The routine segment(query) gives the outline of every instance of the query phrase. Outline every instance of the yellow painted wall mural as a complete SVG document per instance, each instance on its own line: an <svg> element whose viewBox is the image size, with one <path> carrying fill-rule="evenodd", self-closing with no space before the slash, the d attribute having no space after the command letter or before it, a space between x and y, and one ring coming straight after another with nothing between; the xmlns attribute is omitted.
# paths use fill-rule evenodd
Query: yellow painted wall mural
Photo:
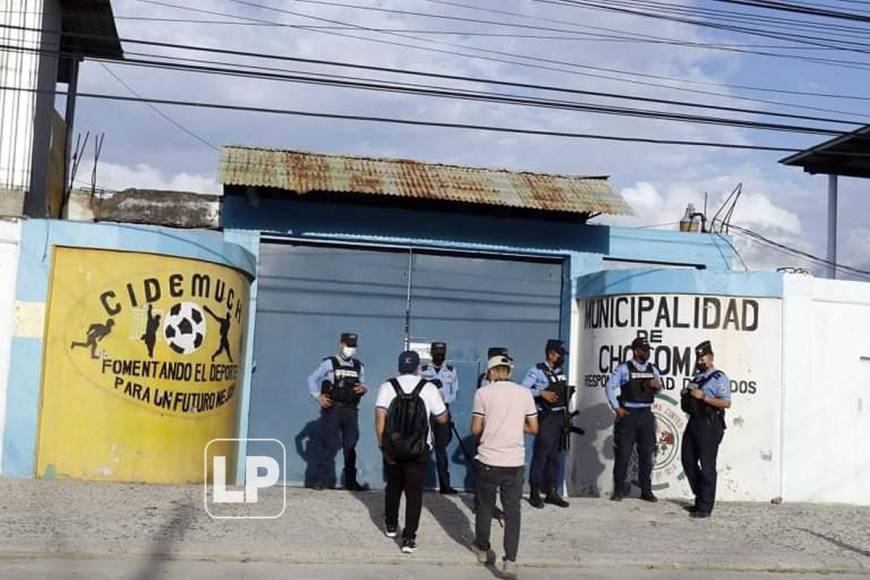
<svg viewBox="0 0 870 580"><path fill-rule="evenodd" d="M244 337L247 321L249 279L239 271L207 262L148 254L60 247L55 249L47 318L37 465L37 476L161 483L201 482L203 478L203 450L210 439L235 437ZM235 464L235 448L227 443L212 445L209 451L228 456L228 465Z"/></svg>

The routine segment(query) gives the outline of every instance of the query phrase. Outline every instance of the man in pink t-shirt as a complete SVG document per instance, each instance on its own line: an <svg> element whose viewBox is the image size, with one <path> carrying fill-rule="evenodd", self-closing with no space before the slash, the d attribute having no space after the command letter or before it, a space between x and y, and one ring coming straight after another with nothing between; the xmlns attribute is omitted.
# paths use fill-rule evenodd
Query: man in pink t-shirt
<svg viewBox="0 0 870 580"><path fill-rule="evenodd" d="M487 367L491 382L475 393L471 431L480 440L475 463L478 499L475 526L475 538L472 549L482 564L491 564L495 556L490 547L491 522L496 499L496 491L500 490L505 516L503 573L505 577L516 577L516 560L519 544L521 520L521 503L524 478L525 453L524 434L536 435L538 428L537 411L533 397L528 389L510 381L513 365L512 359L504 355L498 355L489 359Z"/></svg>

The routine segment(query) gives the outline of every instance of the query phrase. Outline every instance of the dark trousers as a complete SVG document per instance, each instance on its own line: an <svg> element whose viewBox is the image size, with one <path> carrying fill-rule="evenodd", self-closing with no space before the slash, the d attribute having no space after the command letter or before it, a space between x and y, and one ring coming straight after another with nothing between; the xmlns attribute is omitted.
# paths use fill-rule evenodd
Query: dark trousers
<svg viewBox="0 0 870 580"><path fill-rule="evenodd" d="M562 454L559 447L563 422L563 412L553 413L549 412L541 415L538 435L534 438L533 454L530 467L530 484L544 487L549 491L550 487L554 487L559 479L560 463Z"/></svg>
<svg viewBox="0 0 870 580"><path fill-rule="evenodd" d="M521 524L521 505L524 471L524 467L504 467L488 466L476 460L475 465L477 482L478 506L475 518L475 545L480 549L489 550L491 529L497 490L500 494L504 513L504 560L516 561L519 544Z"/></svg>
<svg viewBox="0 0 870 580"><path fill-rule="evenodd" d="M626 481L629 462L633 448L637 447L638 467L638 479L642 492L652 492L651 477L655 445L656 422L655 417L650 408L630 408L627 416L617 419L614 426L615 459L613 472L615 489L618 494L624 494L627 488Z"/></svg>
<svg viewBox="0 0 870 580"><path fill-rule="evenodd" d="M452 434L451 423L445 424L440 424L432 418L431 426L433 437L437 473L439 485L442 489L450 487L449 462L447 448L452 439Z"/></svg>
<svg viewBox="0 0 870 580"><path fill-rule="evenodd" d="M423 485L429 458L427 454L420 458L408 461L398 461L394 464L384 463L386 479L385 500L385 525L397 525L401 497L404 492L406 502L405 513L405 523L403 529L402 538L415 540L422 509Z"/></svg>
<svg viewBox="0 0 870 580"><path fill-rule="evenodd" d="M355 447L359 439L358 410L350 407L334 407L327 409L321 409L320 426L322 449L321 465L319 475L320 481L331 486L335 480L335 460L339 447L343 450L344 460L344 487L357 483L356 454Z"/></svg>
<svg viewBox="0 0 870 580"><path fill-rule="evenodd" d="M684 432L682 443L682 466L695 498L695 507L698 512L711 513L714 507L717 478L717 462L718 450L724 434L724 426L718 418L710 419L692 416Z"/></svg>

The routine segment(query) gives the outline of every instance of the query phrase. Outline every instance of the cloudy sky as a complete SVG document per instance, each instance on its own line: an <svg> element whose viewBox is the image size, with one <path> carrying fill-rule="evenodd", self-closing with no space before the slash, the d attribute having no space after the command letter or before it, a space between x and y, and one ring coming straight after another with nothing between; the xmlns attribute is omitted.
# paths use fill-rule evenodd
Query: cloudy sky
<svg viewBox="0 0 870 580"><path fill-rule="evenodd" d="M736 33L689 24L530 0L147 0L112 0L121 37L392 67L784 113L870 122L870 74L868 54ZM795 247L825 256L826 178L779 165L784 153L611 142L379 124L161 106L159 110L199 138L195 138L143 104L81 100L77 115L78 130L107 133L97 180L108 188L145 187L216 192L217 150L202 142L419 159L424 161L571 174L607 175L637 211L633 219L600 218L603 223L674 227L689 202L701 207L706 193L711 214L740 182L744 191L733 222ZM800 149L824 141L829 137L453 100L88 62L82 69L81 91L227 103L251 106L531 128L582 133L766 145ZM236 66L256 66L541 97L846 130L850 125L517 89L480 83L459 83L357 70L127 44L128 58L154 58L133 53L224 61ZM840 262L870 270L870 180L841 179ZM841 28L815 31L833 37L870 40L870 26L858 22L806 19L800 16L759 11L710 0L662 0L657 10L708 9L797 20L805 35L815 23ZM752 270L790 266L812 268L812 264L735 236L735 243ZM751 54L747 50L838 61L823 63ZM764 91L758 88L837 95L823 97ZM856 10L854 2L829 0L842 10ZM753 25L777 32L776 22ZM720 47L689 47L686 42Z"/></svg>

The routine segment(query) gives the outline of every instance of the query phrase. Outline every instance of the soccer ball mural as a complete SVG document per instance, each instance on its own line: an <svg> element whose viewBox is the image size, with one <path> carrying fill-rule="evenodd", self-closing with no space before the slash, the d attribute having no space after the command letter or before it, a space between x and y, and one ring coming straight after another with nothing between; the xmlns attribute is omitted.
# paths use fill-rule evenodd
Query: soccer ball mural
<svg viewBox="0 0 870 580"><path fill-rule="evenodd" d="M181 302L173 306L165 317L164 336L167 343L175 352L184 355L189 355L197 351L203 344L206 332L206 323L204 314L197 304L190 302Z"/></svg>

